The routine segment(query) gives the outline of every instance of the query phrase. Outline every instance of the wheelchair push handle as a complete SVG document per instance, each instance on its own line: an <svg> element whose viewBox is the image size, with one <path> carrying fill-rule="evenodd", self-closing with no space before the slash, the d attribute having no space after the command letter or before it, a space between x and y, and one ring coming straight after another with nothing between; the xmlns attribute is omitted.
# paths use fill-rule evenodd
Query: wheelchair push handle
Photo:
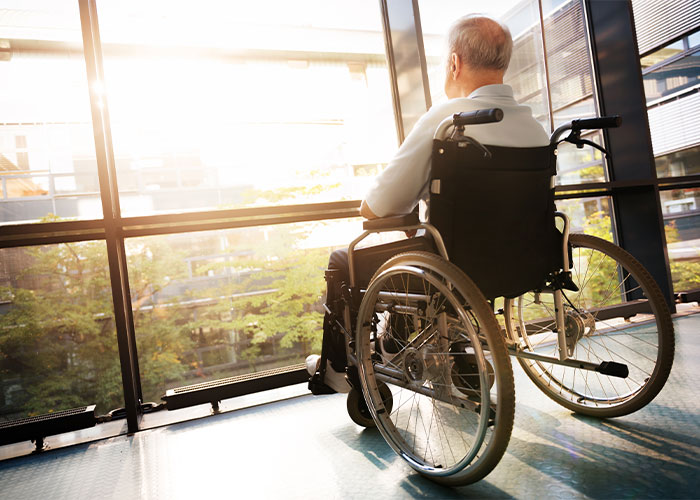
<svg viewBox="0 0 700 500"><path fill-rule="evenodd" d="M557 128L550 137L550 144L555 147L562 141L566 141L575 144L579 149L584 145L588 145L600 150L607 155L608 153L605 149L589 140L581 138L581 131L588 129L596 129L615 128L620 126L622 122L621 116L616 115L602 117L573 120ZM559 139L568 131L571 133L564 139Z"/></svg>
<svg viewBox="0 0 700 500"><path fill-rule="evenodd" d="M597 129L612 128L620 127L622 120L619 115L614 115L612 116L607 116L595 118L583 119L576 119L571 122L571 130Z"/></svg>
<svg viewBox="0 0 700 500"><path fill-rule="evenodd" d="M503 111L499 108L489 108L466 112L456 113L450 117L445 118L438 127L434 135L434 139L439 140L444 140L448 133L451 129L453 135L457 134L461 136L464 132L464 127L468 125L473 125L500 122L503 118Z"/></svg>
<svg viewBox="0 0 700 500"><path fill-rule="evenodd" d="M491 123L500 122L503 118L503 111L499 108L492 108L488 109L484 109L468 112L457 113L453 115L453 123L455 127L460 127L468 125Z"/></svg>

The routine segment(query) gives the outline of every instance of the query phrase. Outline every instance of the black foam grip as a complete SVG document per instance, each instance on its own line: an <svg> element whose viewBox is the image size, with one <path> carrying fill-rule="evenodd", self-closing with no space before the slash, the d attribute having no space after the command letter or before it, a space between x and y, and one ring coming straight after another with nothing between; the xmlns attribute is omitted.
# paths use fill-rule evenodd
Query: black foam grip
<svg viewBox="0 0 700 500"><path fill-rule="evenodd" d="M499 122L503 119L503 111L499 108L491 108L489 109L482 109L477 111L457 113L453 115L453 122L455 126L460 126L480 124Z"/></svg>
<svg viewBox="0 0 700 500"><path fill-rule="evenodd" d="M615 362L609 361L603 361L596 370L597 371L603 374L617 377L622 378L627 378L629 375L629 370L627 365Z"/></svg>
<svg viewBox="0 0 700 500"><path fill-rule="evenodd" d="M596 118L572 120L572 129L575 130L592 129L615 128L620 126L622 121L621 117L619 115L609 116Z"/></svg>

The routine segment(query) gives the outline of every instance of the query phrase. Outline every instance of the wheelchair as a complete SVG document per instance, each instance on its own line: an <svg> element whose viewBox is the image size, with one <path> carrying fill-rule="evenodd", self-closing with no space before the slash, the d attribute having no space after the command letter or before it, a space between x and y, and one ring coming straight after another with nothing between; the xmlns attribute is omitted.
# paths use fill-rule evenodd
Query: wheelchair
<svg viewBox="0 0 700 500"><path fill-rule="evenodd" d="M579 119L557 128L547 146L539 148L509 148L484 145L464 134L465 126L501 121L502 111L497 108L457 114L442 122L435 133L430 183L429 222L421 222L416 214L364 221L364 232L348 246L349 282L332 283L326 303L326 314L344 340L349 390L347 405L351 420L365 427L376 426L391 448L415 470L438 483L453 487L481 480L498 464L509 443L516 405L511 357L515 358L535 385L554 401L576 413L604 418L626 415L645 406L659 393L669 376L674 354L674 333L669 309L656 282L633 256L607 240L584 234L569 234L569 219L554 206L557 145L566 140L581 148L585 143L608 154L601 146L581 138L581 130L620 126L620 117ZM373 232L423 230L431 238L435 251L407 251L370 265L376 267L369 280L359 279L363 250L355 246ZM322 390L329 348L324 334L320 368L308 384L314 394L329 392ZM329 269L325 278L331 282L338 276ZM477 186L466 195L463 186Z"/></svg>

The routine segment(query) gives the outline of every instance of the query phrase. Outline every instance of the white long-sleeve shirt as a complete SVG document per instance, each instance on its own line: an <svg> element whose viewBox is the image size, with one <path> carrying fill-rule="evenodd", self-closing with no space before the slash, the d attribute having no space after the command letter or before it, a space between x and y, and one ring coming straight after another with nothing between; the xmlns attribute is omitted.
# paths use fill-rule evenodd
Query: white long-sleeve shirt
<svg viewBox="0 0 700 500"><path fill-rule="evenodd" d="M468 126L464 133L485 145L513 147L537 147L549 144L549 137L540 124L535 120L529 107L517 103L514 98L512 88L507 84L481 86L465 98L457 98L435 105L419 119L385 170L376 177L369 191L365 197L365 201L373 213L380 217L410 213L421 199L427 199L433 137L436 129L443 119L457 113L497 107L503 110L504 115L501 122Z"/></svg>

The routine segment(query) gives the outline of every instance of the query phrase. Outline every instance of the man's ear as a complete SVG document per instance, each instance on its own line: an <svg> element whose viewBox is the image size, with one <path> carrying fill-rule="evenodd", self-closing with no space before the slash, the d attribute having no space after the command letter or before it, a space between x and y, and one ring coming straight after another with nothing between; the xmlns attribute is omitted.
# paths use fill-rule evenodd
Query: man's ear
<svg viewBox="0 0 700 500"><path fill-rule="evenodd" d="M449 69L451 77L456 80L461 72L461 66L462 66L460 58L454 51L450 57Z"/></svg>

